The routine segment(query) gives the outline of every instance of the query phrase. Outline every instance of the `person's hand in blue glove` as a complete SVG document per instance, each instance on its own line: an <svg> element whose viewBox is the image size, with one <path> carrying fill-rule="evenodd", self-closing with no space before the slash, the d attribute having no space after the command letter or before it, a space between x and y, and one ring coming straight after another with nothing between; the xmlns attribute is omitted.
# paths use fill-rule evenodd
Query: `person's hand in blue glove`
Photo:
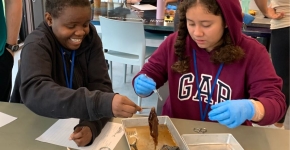
<svg viewBox="0 0 290 150"><path fill-rule="evenodd" d="M249 14L245 13L243 15L243 22L247 25L251 24L254 20L255 18L255 17Z"/></svg>
<svg viewBox="0 0 290 150"><path fill-rule="evenodd" d="M137 94L141 96L144 96L145 97L149 95L153 92L154 89L156 89L156 82L155 84L154 80L143 74L141 74L135 78L134 85L134 89L136 93Z"/></svg>
<svg viewBox="0 0 290 150"><path fill-rule="evenodd" d="M219 103L211 106L211 110L208 115L210 120L219 122L219 123L228 127L229 128L234 128L240 125L246 121L247 120L251 120L253 117L255 113L255 111L254 104L248 99L244 99L240 100L228 100L224 102Z"/></svg>

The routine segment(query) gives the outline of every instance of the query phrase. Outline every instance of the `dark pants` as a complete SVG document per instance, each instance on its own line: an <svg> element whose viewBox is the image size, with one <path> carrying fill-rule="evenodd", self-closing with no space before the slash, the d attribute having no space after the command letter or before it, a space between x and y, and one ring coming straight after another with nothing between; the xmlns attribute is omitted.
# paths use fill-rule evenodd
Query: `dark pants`
<svg viewBox="0 0 290 150"><path fill-rule="evenodd" d="M289 43L289 39L290 27L285 27L287 28L276 29L272 30L271 33L271 53L272 61L276 71L277 75L281 77L283 80L283 84L282 91L286 98L287 109L289 106L289 59L290 55L289 54L290 48ZM283 123L285 119L285 115L279 122L279 123Z"/></svg>
<svg viewBox="0 0 290 150"><path fill-rule="evenodd" d="M9 51L5 49L5 50L2 56L0 56L0 101L8 102L10 98L11 91L12 85L12 70L14 62L13 56L11 55Z"/></svg>

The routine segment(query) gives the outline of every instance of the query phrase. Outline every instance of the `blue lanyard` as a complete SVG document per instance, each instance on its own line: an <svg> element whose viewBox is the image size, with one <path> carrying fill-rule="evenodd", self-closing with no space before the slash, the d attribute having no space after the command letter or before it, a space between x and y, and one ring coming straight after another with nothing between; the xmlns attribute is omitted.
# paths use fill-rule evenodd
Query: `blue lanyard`
<svg viewBox="0 0 290 150"><path fill-rule="evenodd" d="M68 76L67 72L65 59L64 56L65 54L62 48L61 49L62 59L63 63L65 76L66 82L66 84L68 88L72 89L73 74L74 70L74 65L75 55L75 51L72 51L72 59L71 63L70 76L69 78L71 79L68 81Z"/></svg>
<svg viewBox="0 0 290 150"><path fill-rule="evenodd" d="M219 68L216 76L214 80L213 85L211 89L211 91L207 101L206 107L204 112L203 114L202 107L202 102L200 94L200 90L201 90L199 86L198 75L197 65L196 58L196 53L194 49L193 52L193 57L194 63L194 67L196 78L196 87L198 90L198 96L200 109L200 113L202 121L204 121L206 116L210 101L212 97L212 95L214 92L215 86L217 82L217 80L220 74L223 67L223 63L221 64Z"/></svg>

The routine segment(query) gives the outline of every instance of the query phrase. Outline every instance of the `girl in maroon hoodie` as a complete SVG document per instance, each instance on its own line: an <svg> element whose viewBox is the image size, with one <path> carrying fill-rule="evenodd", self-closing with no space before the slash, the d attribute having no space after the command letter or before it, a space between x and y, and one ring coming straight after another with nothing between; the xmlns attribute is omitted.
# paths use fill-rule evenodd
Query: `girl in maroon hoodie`
<svg viewBox="0 0 290 150"><path fill-rule="evenodd" d="M285 98L281 91L282 81L276 74L267 51L265 47L252 38L247 36L242 33L242 15L239 0L185 0L179 5L180 21L178 31L170 35L160 46L133 80L134 91L140 96L145 97L150 95L154 89L158 88L168 81L169 85L170 94L163 107L162 114L175 118L212 121L216 121L230 128L234 128L242 124L251 125L251 121L257 122L260 125L268 125L277 122L284 114L286 109Z"/></svg>

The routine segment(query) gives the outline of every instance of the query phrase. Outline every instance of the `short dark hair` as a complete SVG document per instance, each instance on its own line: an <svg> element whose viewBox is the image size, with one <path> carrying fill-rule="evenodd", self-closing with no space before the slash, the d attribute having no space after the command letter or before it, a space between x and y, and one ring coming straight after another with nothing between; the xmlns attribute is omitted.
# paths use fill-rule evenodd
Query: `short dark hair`
<svg viewBox="0 0 290 150"><path fill-rule="evenodd" d="M51 17L58 18L59 15L65 7L75 6L86 7L90 7L90 1L88 0L46 0L45 9L46 7L46 12L47 12L53 16Z"/></svg>

